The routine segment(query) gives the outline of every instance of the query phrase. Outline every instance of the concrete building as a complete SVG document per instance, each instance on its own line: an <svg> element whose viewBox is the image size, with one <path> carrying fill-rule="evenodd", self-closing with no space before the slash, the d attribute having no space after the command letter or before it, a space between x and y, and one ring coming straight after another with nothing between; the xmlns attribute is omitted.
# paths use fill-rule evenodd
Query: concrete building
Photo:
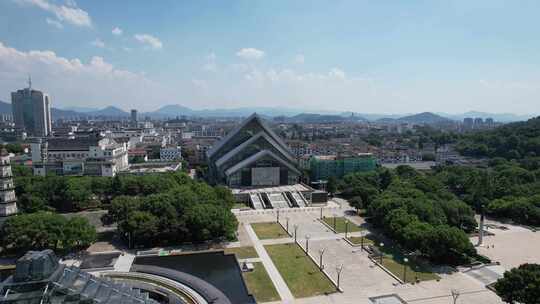
<svg viewBox="0 0 540 304"><path fill-rule="evenodd" d="M209 170L211 182L226 184L231 187L254 187L288 185L296 184L301 174L297 167L296 161L288 146L273 132L257 114L253 114L245 120L208 151Z"/></svg>
<svg viewBox="0 0 540 304"><path fill-rule="evenodd" d="M10 156L8 152L3 148L0 152L0 216L4 217L12 215L17 213L16 197L14 185L12 175L10 160Z"/></svg>
<svg viewBox="0 0 540 304"><path fill-rule="evenodd" d="M353 156L338 156L334 155L324 156L315 156L311 157L310 161L311 181L315 181L328 180L329 177L341 178L349 173L370 171L376 169L376 158L370 153L360 153Z"/></svg>
<svg viewBox="0 0 540 304"><path fill-rule="evenodd" d="M131 124L133 127L137 127L138 121L138 111L136 109L132 109L131 111L131 115L130 120Z"/></svg>
<svg viewBox="0 0 540 304"><path fill-rule="evenodd" d="M29 135L39 137L46 137L52 134L51 109L51 100L49 96L41 91L33 90L31 87L31 81L29 81L29 87L15 92L11 92L12 110L16 129L20 132L25 132Z"/></svg>
<svg viewBox="0 0 540 304"><path fill-rule="evenodd" d="M90 136L71 138L52 138L41 140L32 144L32 158L34 175L44 176L53 173L57 175L82 175L105 176L114 176L119 172L128 169L128 153L126 144L120 144L109 138L103 138L98 135L88 135Z"/></svg>

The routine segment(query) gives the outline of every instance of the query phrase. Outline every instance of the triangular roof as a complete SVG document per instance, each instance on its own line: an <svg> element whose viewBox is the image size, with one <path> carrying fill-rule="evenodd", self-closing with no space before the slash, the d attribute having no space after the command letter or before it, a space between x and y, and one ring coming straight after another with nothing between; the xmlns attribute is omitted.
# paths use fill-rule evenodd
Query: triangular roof
<svg viewBox="0 0 540 304"><path fill-rule="evenodd" d="M224 155L215 162L217 167L219 167L232 157L240 152L251 144L257 141L258 139L263 138L269 142L273 146L284 156L291 162L295 162L295 160L291 153L287 150L285 150L274 140L266 133L261 131L249 139L233 149Z"/></svg>
<svg viewBox="0 0 540 304"><path fill-rule="evenodd" d="M234 166L226 170L225 173L228 176L249 165L256 161L265 156L269 156L273 158L277 161L279 162L298 174L300 174L300 172L292 165L288 162L284 160L271 151L267 150L263 150L256 153L242 161L238 163Z"/></svg>
<svg viewBox="0 0 540 304"><path fill-rule="evenodd" d="M267 134L273 138L276 143L282 147L285 151L291 152L287 145L283 141L271 128L267 126L263 119L256 113L254 113L247 118L239 125L230 132L221 140L217 143L209 150L207 154L209 158L212 156L224 145L252 121L255 120Z"/></svg>

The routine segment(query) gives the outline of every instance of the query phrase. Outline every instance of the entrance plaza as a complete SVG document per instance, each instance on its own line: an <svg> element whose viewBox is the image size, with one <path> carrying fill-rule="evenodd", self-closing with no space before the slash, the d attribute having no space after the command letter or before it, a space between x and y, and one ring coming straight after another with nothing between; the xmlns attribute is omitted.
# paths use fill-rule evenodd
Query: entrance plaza
<svg viewBox="0 0 540 304"><path fill-rule="evenodd" d="M406 303L437 304L454 303L451 294L452 289L458 290L460 295L456 303L478 303L489 304L504 303L493 292L487 289L481 281L461 272L454 272L450 274L438 273L440 280L423 281L416 284L402 284L375 264L368 256L367 252L351 245L343 240L345 233L335 233L320 221L321 208L313 207L309 208L279 208L279 221L284 231L288 228L289 234L273 238L258 239L255 227L254 223L276 223L278 216L278 210L251 211L235 213L240 223L238 233L239 241L230 246L253 246L267 271L281 299L271 303L349 303L354 304L393 303L393 296L388 300L383 296L396 295ZM338 278L337 269L343 264L339 286L343 292L322 293L315 296L295 297L284 279L288 274L281 273L266 249L270 245L294 243L295 228L297 240L304 251L306 247L306 235L309 240L308 248L316 270L320 260L320 253L324 248L323 259L324 269L335 287ZM323 217L345 217L350 223L362 227L361 231L349 232L348 236L359 236L369 232L362 218L355 215L345 200L335 199L322 208Z"/></svg>

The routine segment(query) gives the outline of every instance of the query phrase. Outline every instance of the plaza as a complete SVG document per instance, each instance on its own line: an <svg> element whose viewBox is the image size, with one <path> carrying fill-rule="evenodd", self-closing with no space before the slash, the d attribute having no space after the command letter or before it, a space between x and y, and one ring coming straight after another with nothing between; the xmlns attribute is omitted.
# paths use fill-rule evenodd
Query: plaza
<svg viewBox="0 0 540 304"><path fill-rule="evenodd" d="M469 275L458 271L438 270L436 274L440 279L428 280L413 284L403 284L378 266L369 258L368 253L357 246L353 246L344 240L345 232L335 233L329 226L322 224L320 218L322 213L323 218L344 217L353 226L360 227L359 231L348 232L348 237L359 237L371 231L361 217L357 216L344 200L334 198L325 208L279 208L279 225L286 231L288 226L288 236L259 239L253 228L261 223L277 224L278 210L268 210L236 213L239 222L238 241L230 246L253 246L259 257L256 261L261 261L268 273L271 281L278 292L280 300L269 303L358 303L364 304L385 303L395 303L383 296L394 295L406 303L440 304L453 303L452 290L459 290L459 297L456 303L481 303L494 304L503 303L498 296L486 288L482 282ZM297 242L305 254L307 248L314 265L319 265L321 253L325 276L332 282L335 290L331 292L309 296L295 297L293 290L287 283L288 273L282 273L273 256L275 249L269 255L268 248L279 244L295 244L295 234ZM336 286L338 279L339 272L339 292ZM399 272L396 277L402 277Z"/></svg>

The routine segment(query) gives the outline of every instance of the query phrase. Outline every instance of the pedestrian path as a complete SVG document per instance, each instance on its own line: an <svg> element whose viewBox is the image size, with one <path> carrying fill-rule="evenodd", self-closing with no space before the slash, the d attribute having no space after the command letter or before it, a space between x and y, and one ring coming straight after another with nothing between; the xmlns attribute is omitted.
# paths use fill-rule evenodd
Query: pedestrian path
<svg viewBox="0 0 540 304"><path fill-rule="evenodd" d="M131 253L125 252L119 256L114 266L114 270L116 271L125 272L129 272L132 264L135 258L135 255Z"/></svg>
<svg viewBox="0 0 540 304"><path fill-rule="evenodd" d="M263 245L258 238L255 233L250 224L245 226L247 233L250 238L257 253L268 273L272 282L276 288L281 298L283 303L294 303L294 298L286 283L285 282L266 251Z"/></svg>

